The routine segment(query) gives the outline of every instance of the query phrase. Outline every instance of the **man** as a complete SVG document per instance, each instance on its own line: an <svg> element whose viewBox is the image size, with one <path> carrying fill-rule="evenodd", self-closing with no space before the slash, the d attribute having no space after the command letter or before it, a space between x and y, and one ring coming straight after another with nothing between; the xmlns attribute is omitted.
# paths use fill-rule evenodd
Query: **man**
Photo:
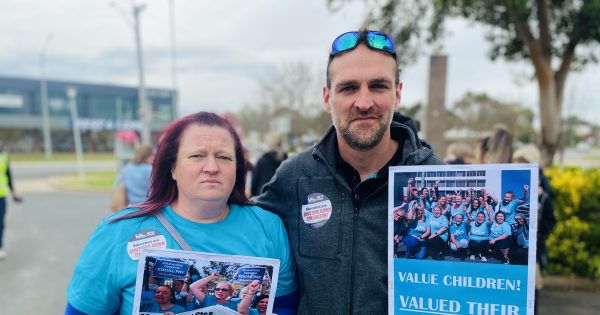
<svg viewBox="0 0 600 315"><path fill-rule="evenodd" d="M392 122L393 114L399 107L402 86L399 81L396 58L392 41L385 33L361 31L342 34L333 43L327 71L327 84L323 89L323 98L326 110L331 116L334 125L314 147L283 162L273 178L264 188L257 204L280 215L287 227L297 263L300 279L299 296L299 314L387 314L387 244L388 166L403 165L442 164L430 148L418 139L414 126L407 118L396 116L405 123Z"/></svg>
<svg viewBox="0 0 600 315"><path fill-rule="evenodd" d="M4 222L6 211L7 206L6 197L10 192L12 196L13 201L17 202L21 202L22 200L19 196L14 189L10 171L8 154L3 150L3 145L0 140L0 259L6 258L6 253L3 247L3 242Z"/></svg>
<svg viewBox="0 0 600 315"><path fill-rule="evenodd" d="M511 225L516 223L515 218L516 210L518 206L528 201L529 187L528 185L524 185L524 194L523 198L519 199L515 199L515 195L513 191L507 191L504 195L503 200L500 205L499 211L504 212L506 216L506 222Z"/></svg>

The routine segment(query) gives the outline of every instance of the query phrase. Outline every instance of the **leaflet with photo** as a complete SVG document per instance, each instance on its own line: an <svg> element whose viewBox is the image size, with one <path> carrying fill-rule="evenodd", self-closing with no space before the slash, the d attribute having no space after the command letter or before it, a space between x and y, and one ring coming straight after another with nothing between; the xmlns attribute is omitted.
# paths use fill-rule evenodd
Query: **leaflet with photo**
<svg viewBox="0 0 600 315"><path fill-rule="evenodd" d="M390 167L388 211L388 301L390 314L467 314L508 315L533 314L534 308L537 218L538 204L538 166L534 164L488 164L484 165L450 165Z"/></svg>
<svg viewBox="0 0 600 315"><path fill-rule="evenodd" d="M271 314L276 291L280 264L279 260L275 259L230 255L225 255L179 250L147 248L141 252L138 266L134 298L133 315L171 314L194 315L224 315L247 314L252 315Z"/></svg>

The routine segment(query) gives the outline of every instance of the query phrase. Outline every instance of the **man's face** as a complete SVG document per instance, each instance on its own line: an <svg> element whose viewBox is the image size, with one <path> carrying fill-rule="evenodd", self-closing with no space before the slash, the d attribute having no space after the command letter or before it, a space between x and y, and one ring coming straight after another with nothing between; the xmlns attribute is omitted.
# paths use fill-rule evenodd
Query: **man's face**
<svg viewBox="0 0 600 315"><path fill-rule="evenodd" d="M508 203L512 201L513 197L511 193L505 193L504 197L503 199L505 203Z"/></svg>
<svg viewBox="0 0 600 315"><path fill-rule="evenodd" d="M393 58L384 53L371 50L363 45L360 45L353 50L335 57L329 67L331 87L323 87L323 97L326 111L331 114L333 123L338 133L338 140L342 140L352 149L362 151L372 149L387 135L389 136L389 128L393 114L399 107L401 88L401 84L395 85L395 78L396 64Z"/></svg>

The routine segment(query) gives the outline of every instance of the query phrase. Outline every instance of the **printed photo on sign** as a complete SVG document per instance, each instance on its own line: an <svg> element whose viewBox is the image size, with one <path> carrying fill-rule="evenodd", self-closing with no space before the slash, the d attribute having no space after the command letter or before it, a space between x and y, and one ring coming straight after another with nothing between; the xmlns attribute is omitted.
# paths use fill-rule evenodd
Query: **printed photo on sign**
<svg viewBox="0 0 600 315"><path fill-rule="evenodd" d="M275 295L279 270L279 261L275 259L228 255L222 255L176 250L148 248L142 251L139 259L134 300L134 314L147 315L168 313L188 315L195 314L227 315L232 314L247 314L252 315L271 314Z"/></svg>
<svg viewBox="0 0 600 315"><path fill-rule="evenodd" d="M389 305L391 314L411 314L415 312L437 314L533 314L537 212L538 167L531 164L465 165L394 167L390 168L388 232Z"/></svg>

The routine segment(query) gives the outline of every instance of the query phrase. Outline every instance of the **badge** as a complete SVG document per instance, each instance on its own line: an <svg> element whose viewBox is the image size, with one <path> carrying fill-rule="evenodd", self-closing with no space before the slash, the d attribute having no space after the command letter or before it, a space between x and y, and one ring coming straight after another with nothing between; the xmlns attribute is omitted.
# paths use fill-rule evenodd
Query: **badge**
<svg viewBox="0 0 600 315"><path fill-rule="evenodd" d="M139 231L132 235L127 244L127 252L129 256L132 260L138 260L142 249L147 248L166 248L166 239L164 235L155 230L143 230Z"/></svg>
<svg viewBox="0 0 600 315"><path fill-rule="evenodd" d="M302 218L305 224L306 224L313 228L317 228L322 226L330 219L332 212L332 206L330 200L324 194L318 193L313 193L308 195L306 200L306 204L302 205Z"/></svg>

